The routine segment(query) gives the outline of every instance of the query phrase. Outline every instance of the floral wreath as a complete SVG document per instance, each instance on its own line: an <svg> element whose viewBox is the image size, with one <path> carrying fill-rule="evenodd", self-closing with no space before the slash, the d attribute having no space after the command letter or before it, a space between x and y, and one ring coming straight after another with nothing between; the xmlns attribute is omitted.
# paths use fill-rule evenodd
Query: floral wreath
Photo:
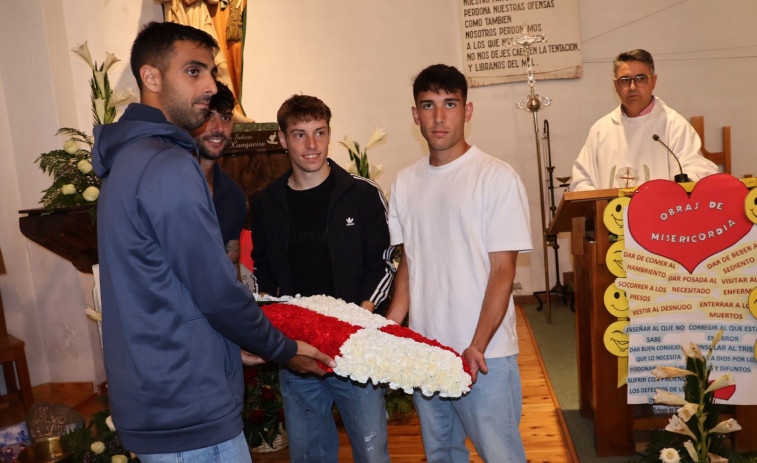
<svg viewBox="0 0 757 463"><path fill-rule="evenodd" d="M369 380L374 384L385 383L392 389L401 389L409 394L417 387L426 397L437 393L442 397L459 397L470 390L471 382L470 369L462 357L452 349L351 303L328 296L313 296L301 298L282 299L287 303L280 302L263 306L262 310L275 326L289 337L310 343L336 360L337 367L326 370L364 384Z"/></svg>

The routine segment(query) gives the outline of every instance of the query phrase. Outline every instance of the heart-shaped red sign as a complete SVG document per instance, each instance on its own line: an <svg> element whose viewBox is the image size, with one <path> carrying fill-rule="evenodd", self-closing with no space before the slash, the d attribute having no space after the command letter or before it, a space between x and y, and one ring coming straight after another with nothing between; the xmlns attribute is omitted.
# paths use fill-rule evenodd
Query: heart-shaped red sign
<svg viewBox="0 0 757 463"><path fill-rule="evenodd" d="M716 174L706 177L698 182L689 197L682 186L667 180L652 180L641 185L634 195L628 207L628 226L635 241L648 251L666 257L683 265L690 273L706 258L733 245L746 235L754 224L749 221L744 212L744 201L749 189L740 181L728 174Z"/></svg>
<svg viewBox="0 0 757 463"><path fill-rule="evenodd" d="M728 401L734 394L736 390L736 384L730 385L717 390L713 393L715 398ZM708 385L711 385L715 380L709 381Z"/></svg>

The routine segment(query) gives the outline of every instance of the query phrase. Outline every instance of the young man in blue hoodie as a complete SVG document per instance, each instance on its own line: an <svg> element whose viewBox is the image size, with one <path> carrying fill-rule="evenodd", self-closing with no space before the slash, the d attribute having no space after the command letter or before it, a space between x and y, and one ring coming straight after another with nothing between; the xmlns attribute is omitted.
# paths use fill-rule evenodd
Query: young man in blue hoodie
<svg viewBox="0 0 757 463"><path fill-rule="evenodd" d="M137 454L143 463L168 462L251 462L242 431L243 380L240 347L299 371L324 374L313 359L334 367L334 361L306 343L289 339L269 323L247 290L236 278L236 272L225 251L213 203L202 169L193 154L198 149L189 131L199 128L206 120L212 95L216 93L214 54L218 46L207 33L175 23L150 23L138 34L132 49L131 66L140 88L141 104L131 104L117 123L96 127L92 161L103 182L98 208L98 238L103 314L104 351L112 417L124 447Z"/></svg>

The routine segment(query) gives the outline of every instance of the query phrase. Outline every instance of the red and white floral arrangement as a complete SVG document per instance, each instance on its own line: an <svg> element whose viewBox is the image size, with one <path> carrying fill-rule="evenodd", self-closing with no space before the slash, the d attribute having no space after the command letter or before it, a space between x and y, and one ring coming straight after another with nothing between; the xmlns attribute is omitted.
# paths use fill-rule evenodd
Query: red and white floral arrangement
<svg viewBox="0 0 757 463"><path fill-rule="evenodd" d="M308 297L278 299L282 301L263 306L262 309L274 325L289 337L310 343L336 360L337 366L332 370L336 374L363 383L369 380L374 384L385 383L392 389L402 389L408 394L418 387L426 397L438 392L441 397L459 397L470 390L471 378L467 364L454 350L360 307L329 296L312 296Z"/></svg>

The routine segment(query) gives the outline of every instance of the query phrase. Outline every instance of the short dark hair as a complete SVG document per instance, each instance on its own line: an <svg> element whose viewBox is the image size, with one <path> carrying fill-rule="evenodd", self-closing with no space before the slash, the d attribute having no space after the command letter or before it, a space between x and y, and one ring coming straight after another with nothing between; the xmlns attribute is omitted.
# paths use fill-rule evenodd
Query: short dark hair
<svg viewBox="0 0 757 463"><path fill-rule="evenodd" d="M419 73L414 80L413 87L413 92L414 100L417 101L418 95L422 92L430 91L436 93L443 91L451 94L459 90L465 103L467 99L467 92L468 88L467 81L464 75L455 67L442 64L435 64L426 68Z"/></svg>
<svg viewBox="0 0 757 463"><path fill-rule="evenodd" d="M299 94L295 94L288 99L282 104L277 113L277 121L282 132L286 133L289 124L295 122L317 120L324 119L329 126L331 117L331 111L327 105L317 97Z"/></svg>
<svg viewBox="0 0 757 463"><path fill-rule="evenodd" d="M636 61L641 62L647 65L652 75L655 75L654 61L652 56L648 51L641 49L636 49L621 53L613 60L613 75L616 76L618 69L623 62Z"/></svg>
<svg viewBox="0 0 757 463"><path fill-rule="evenodd" d="M209 108L212 111L216 111L219 113L232 112L235 106L236 102L233 92L223 83L216 81L217 91L211 98Z"/></svg>
<svg viewBox="0 0 757 463"><path fill-rule="evenodd" d="M175 50L174 44L178 41L189 41L206 47L212 51L214 55L218 50L218 44L212 36L201 30L181 24L169 22L149 22L138 34L132 46L130 63L133 74L141 90L143 83L140 76L140 68L146 64L157 67L162 73L167 69L169 61Z"/></svg>

